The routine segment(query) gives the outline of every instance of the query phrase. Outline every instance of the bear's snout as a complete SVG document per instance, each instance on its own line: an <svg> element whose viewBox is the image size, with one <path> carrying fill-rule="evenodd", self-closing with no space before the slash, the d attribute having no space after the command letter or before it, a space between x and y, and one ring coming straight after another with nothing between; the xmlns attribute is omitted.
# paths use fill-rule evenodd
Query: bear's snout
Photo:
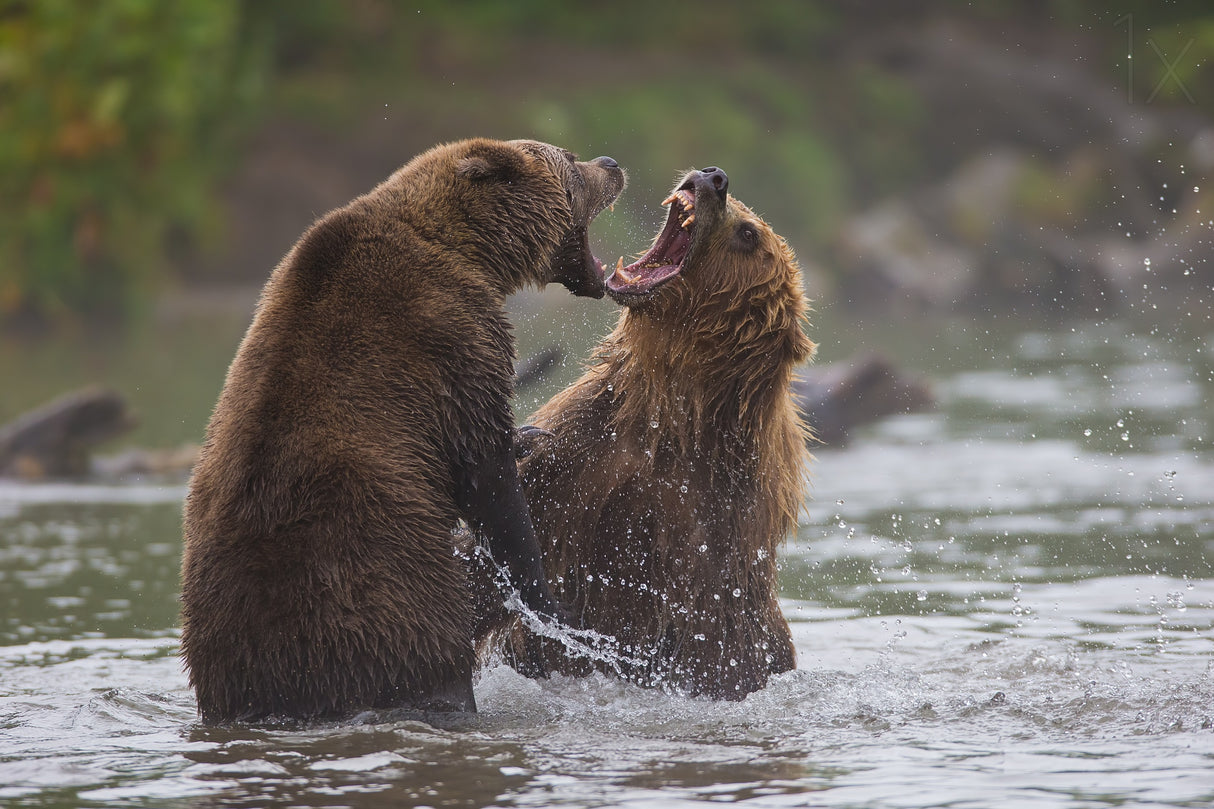
<svg viewBox="0 0 1214 809"><path fill-rule="evenodd" d="M722 201L726 199L729 181L727 174L717 166L710 166L693 173L692 183L698 190L702 185L711 187Z"/></svg>
<svg viewBox="0 0 1214 809"><path fill-rule="evenodd" d="M589 188L595 189L589 195L593 197L588 214L591 219L615 201L623 191L627 181L625 171L614 158L607 156L600 156L582 164L590 169L582 172Z"/></svg>

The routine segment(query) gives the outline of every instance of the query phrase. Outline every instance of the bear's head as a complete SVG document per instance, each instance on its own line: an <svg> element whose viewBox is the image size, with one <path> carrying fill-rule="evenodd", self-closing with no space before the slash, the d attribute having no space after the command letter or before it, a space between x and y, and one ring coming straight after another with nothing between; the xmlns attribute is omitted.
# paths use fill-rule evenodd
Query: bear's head
<svg viewBox="0 0 1214 809"><path fill-rule="evenodd" d="M578 296L603 297L605 268L591 253L588 226L599 213L613 203L626 186L626 174L614 159L604 156L582 163L572 152L550 144L531 140L497 141L476 139L460 143L455 165L457 182L468 183L470 192L462 195L471 224L491 242L482 248L497 253L503 271L516 274L514 288L558 282Z"/></svg>
<svg viewBox="0 0 1214 809"><path fill-rule="evenodd" d="M686 173L662 204L671 207L664 226L645 255L625 267L622 258L606 284L608 294L634 316L673 327L691 326L694 332L745 341L762 333L782 333L795 360L805 360L814 346L799 330L807 306L801 282L801 273L792 249L764 220L727 192L731 181L722 169L711 167Z"/></svg>
<svg viewBox="0 0 1214 809"><path fill-rule="evenodd" d="M800 332L807 308L799 267L791 248L764 220L728 193L729 181L724 171L714 166L686 173L663 203L671 209L651 248L629 267L621 259L606 283L607 292L635 318L684 332L689 337L758 348L767 343L787 349L780 353L794 362L808 358L815 346Z"/></svg>

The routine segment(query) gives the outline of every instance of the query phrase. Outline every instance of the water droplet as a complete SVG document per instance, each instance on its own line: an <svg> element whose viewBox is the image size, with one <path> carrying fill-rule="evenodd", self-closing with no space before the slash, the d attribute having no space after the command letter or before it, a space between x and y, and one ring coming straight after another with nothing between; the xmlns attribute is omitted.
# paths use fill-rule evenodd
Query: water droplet
<svg viewBox="0 0 1214 809"><path fill-rule="evenodd" d="M708 548L707 544L702 543L699 547L699 551L702 553L707 552Z"/></svg>
<svg viewBox="0 0 1214 809"><path fill-rule="evenodd" d="M650 425L651 429L655 429L655 430L659 428L659 422L656 420L651 420Z"/></svg>
<svg viewBox="0 0 1214 809"><path fill-rule="evenodd" d="M1086 437L1090 437L1092 434L1092 430L1089 428L1085 429L1084 428L1083 435Z"/></svg>
<svg viewBox="0 0 1214 809"><path fill-rule="evenodd" d="M922 602L927 601L928 594L926 590L919 590L916 594L917 601Z"/></svg>
<svg viewBox="0 0 1214 809"><path fill-rule="evenodd" d="M738 588L734 588L732 591L732 595L736 598L741 596L741 590Z"/></svg>

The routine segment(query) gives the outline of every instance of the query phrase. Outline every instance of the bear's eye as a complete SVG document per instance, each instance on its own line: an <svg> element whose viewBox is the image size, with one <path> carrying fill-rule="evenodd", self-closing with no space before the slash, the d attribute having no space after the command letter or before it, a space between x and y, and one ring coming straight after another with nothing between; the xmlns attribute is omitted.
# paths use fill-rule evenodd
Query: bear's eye
<svg viewBox="0 0 1214 809"><path fill-rule="evenodd" d="M736 237L735 241L739 249L746 250L753 250L758 244L758 233L756 228L751 223L745 222L739 225L736 230Z"/></svg>

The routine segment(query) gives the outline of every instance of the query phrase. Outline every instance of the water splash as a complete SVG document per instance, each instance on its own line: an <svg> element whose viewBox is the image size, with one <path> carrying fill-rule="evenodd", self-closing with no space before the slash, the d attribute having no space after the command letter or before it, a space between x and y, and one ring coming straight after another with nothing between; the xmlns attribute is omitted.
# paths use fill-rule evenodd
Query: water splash
<svg viewBox="0 0 1214 809"><path fill-rule="evenodd" d="M518 615L527 629L535 634L561 643L569 657L586 659L609 666L619 677L626 677L624 666L637 667L645 665L646 661L626 654L620 650L620 642L612 635L600 633L592 629L576 628L530 609L520 598L517 591L512 590L504 603L507 610Z"/></svg>
<svg viewBox="0 0 1214 809"><path fill-rule="evenodd" d="M508 571L491 558L483 548L478 547L475 552L489 559L495 570L495 583L501 591L509 594L504 601L504 606L507 611L518 616L528 630L537 635L559 642L570 657L585 659L608 666L620 677L626 677L624 667L640 667L645 665L645 660L625 654L620 648L621 644L615 636L584 628L575 628L552 617L538 613L523 602L518 591L511 583Z"/></svg>

